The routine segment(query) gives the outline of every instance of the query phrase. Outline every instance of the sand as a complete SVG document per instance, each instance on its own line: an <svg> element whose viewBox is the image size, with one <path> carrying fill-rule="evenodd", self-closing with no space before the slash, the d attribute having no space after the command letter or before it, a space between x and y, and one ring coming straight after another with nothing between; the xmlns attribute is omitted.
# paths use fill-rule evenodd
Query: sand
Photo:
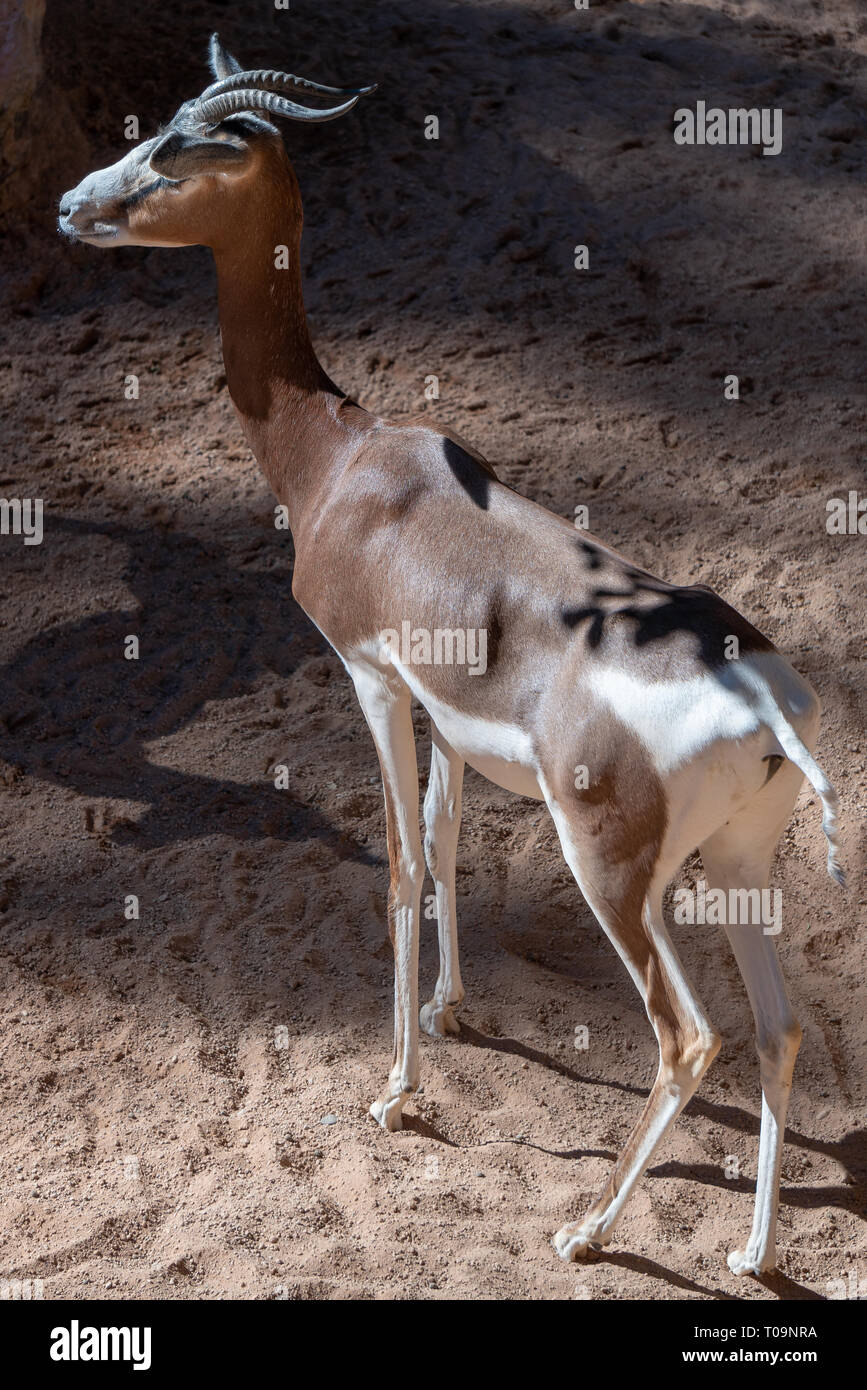
<svg viewBox="0 0 867 1390"><path fill-rule="evenodd" d="M830 1296L835 1279L866 1280L864 1082L865 536L826 533L826 503L865 484L863 201L867 24L856 3L607 4L582 15L566 4L315 4L272 13L260 6L129 7L52 3L44 36L49 77L61 81L90 146L12 226L0 266L8 329L0 360L0 400L6 415L2 494L46 499L43 545L0 538L0 1114L0 1277L42 1281L44 1298L800 1299ZM248 65L285 66L328 82L379 81L382 89L344 122L286 133L306 201L305 284L314 340L330 375L373 410L395 416L430 409L484 452L509 484L567 517L586 504L592 529L667 580L709 583L762 629L816 686L825 708L819 758L842 795L847 894L827 879L816 796L803 791L774 868L786 911L779 950L804 1032L784 1153L777 1275L738 1281L724 1261L750 1230L760 1094L749 1011L731 954L714 927L671 928L724 1047L633 1199L610 1249L586 1265L564 1266L549 1241L600 1189L656 1072L656 1048L640 1000L564 865L546 812L468 773L457 881L466 1000L459 1039L422 1040L423 1085L398 1135L381 1133L366 1113L391 1062L391 962L385 922L384 818L374 751L342 666L290 598L291 542L273 526L273 501L233 419L219 351L212 265L205 250L97 252L59 242L50 222L59 193L124 151L123 116L137 111L144 136L205 84L202 49L215 26ZM672 112L699 99L783 109L783 153L674 146ZM436 975L435 923L423 923L422 998ZM723 398L726 374L740 376L741 400ZM439 114L440 140L424 140L425 115ZM130 633L140 636L140 660L122 658ZM573 267L577 244L589 245L590 270ZM127 375L140 377L139 400L123 399ZM289 767L288 790L273 788L276 763ZM418 715L421 767L430 744Z"/></svg>

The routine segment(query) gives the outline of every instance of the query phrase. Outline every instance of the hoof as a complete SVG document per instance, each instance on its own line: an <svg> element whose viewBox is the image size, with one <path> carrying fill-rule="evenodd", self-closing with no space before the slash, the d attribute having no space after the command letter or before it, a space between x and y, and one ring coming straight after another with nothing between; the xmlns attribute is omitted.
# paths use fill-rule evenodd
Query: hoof
<svg viewBox="0 0 867 1390"><path fill-rule="evenodd" d="M757 1277L767 1273L774 1268L774 1263L760 1261L746 1251L735 1250L728 1255L727 1262L730 1270L736 1275L752 1274Z"/></svg>
<svg viewBox="0 0 867 1390"><path fill-rule="evenodd" d="M590 1234L582 1227L577 1228L568 1226L563 1228L554 1235L552 1243L555 1249L562 1259L568 1262L586 1259L591 1253L600 1251L608 1242L603 1238L599 1238Z"/></svg>
<svg viewBox="0 0 867 1390"><path fill-rule="evenodd" d="M422 1006L419 1016L419 1024L422 1031L431 1036L446 1036L450 1034L454 1035L460 1033L460 1025L455 1017L452 1006L431 1001Z"/></svg>
<svg viewBox="0 0 867 1390"><path fill-rule="evenodd" d="M375 1101L369 1108L369 1113L384 1130L391 1132L401 1131L402 1127L402 1107L406 1098L402 1096L395 1097L387 1095Z"/></svg>

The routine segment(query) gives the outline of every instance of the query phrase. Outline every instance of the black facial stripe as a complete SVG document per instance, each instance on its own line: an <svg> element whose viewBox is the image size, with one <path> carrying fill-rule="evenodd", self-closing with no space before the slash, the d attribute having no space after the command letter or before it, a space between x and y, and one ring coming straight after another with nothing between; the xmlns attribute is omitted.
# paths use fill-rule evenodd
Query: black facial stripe
<svg viewBox="0 0 867 1390"><path fill-rule="evenodd" d="M166 185L168 181L162 177L157 177L151 184L138 191L125 200L122 206L126 210L138 204L159 188Z"/></svg>

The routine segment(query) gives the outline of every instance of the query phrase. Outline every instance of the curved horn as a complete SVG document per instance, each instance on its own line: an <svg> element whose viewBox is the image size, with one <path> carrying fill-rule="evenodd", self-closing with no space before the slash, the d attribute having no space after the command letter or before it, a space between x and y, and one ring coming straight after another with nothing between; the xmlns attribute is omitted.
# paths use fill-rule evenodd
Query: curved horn
<svg viewBox="0 0 867 1390"><path fill-rule="evenodd" d="M216 79L224 79L241 72L241 64L225 50L220 41L216 32L211 35L209 42L209 65Z"/></svg>
<svg viewBox="0 0 867 1390"><path fill-rule="evenodd" d="M257 70L241 71L235 68L230 75L223 75L203 92L199 100L204 101L227 92L245 88L257 91L284 91L288 89L331 96L345 97L369 94L376 89L376 84L363 87L336 87L324 85L294 75L271 70Z"/></svg>
<svg viewBox="0 0 867 1390"><path fill-rule="evenodd" d="M249 90L227 92L199 102L192 113L197 119L210 126L214 126L230 115L260 111L266 111L300 121L319 123L332 120L352 109L360 97L356 94L348 101L333 108L315 109L304 107L272 92Z"/></svg>

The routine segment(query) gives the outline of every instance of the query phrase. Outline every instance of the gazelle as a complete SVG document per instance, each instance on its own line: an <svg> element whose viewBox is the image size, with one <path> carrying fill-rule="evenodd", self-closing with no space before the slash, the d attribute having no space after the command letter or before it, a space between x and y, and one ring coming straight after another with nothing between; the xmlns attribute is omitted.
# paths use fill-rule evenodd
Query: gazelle
<svg viewBox="0 0 867 1390"><path fill-rule="evenodd" d="M388 916L395 961L394 1066L370 1112L383 1128L394 1131L419 1080L418 1027L437 1035L459 1030L454 1011L463 999L455 911L455 861L465 763L509 791L546 802L575 880L636 984L659 1043L659 1069L645 1106L599 1198L581 1221L563 1227L553 1240L564 1259L608 1243L625 1202L721 1045L666 933L663 891L688 854L700 847L707 880L721 890L762 890L804 776L822 799L830 874L843 883L836 857L836 795L813 757L820 705L812 688L750 623L704 586L674 587L637 568L610 547L502 484L486 460L427 423L393 424L365 411L334 385L316 359L305 320L299 259L302 211L298 186L272 115L319 122L343 115L371 88L331 88L276 71L243 71L213 37L211 44L212 85L116 164L87 177L60 201L60 229L94 247L209 245L217 266L222 343L229 390L244 433L291 525L295 545L294 596L345 663L376 746L383 780L391 877ZM726 928L755 1016L763 1099L755 1218L747 1247L728 1256L732 1271L758 1274L773 1267L781 1148L799 1028L788 1000L771 936L757 923L731 921ZM417 980L421 891L425 857L436 888L440 967L433 999L419 1011ZM486 668L431 658L426 640L434 632L486 634ZM421 843L412 697L430 714L433 745ZM280 245L291 248L288 270L274 252ZM409 626L411 645L393 640Z"/></svg>

